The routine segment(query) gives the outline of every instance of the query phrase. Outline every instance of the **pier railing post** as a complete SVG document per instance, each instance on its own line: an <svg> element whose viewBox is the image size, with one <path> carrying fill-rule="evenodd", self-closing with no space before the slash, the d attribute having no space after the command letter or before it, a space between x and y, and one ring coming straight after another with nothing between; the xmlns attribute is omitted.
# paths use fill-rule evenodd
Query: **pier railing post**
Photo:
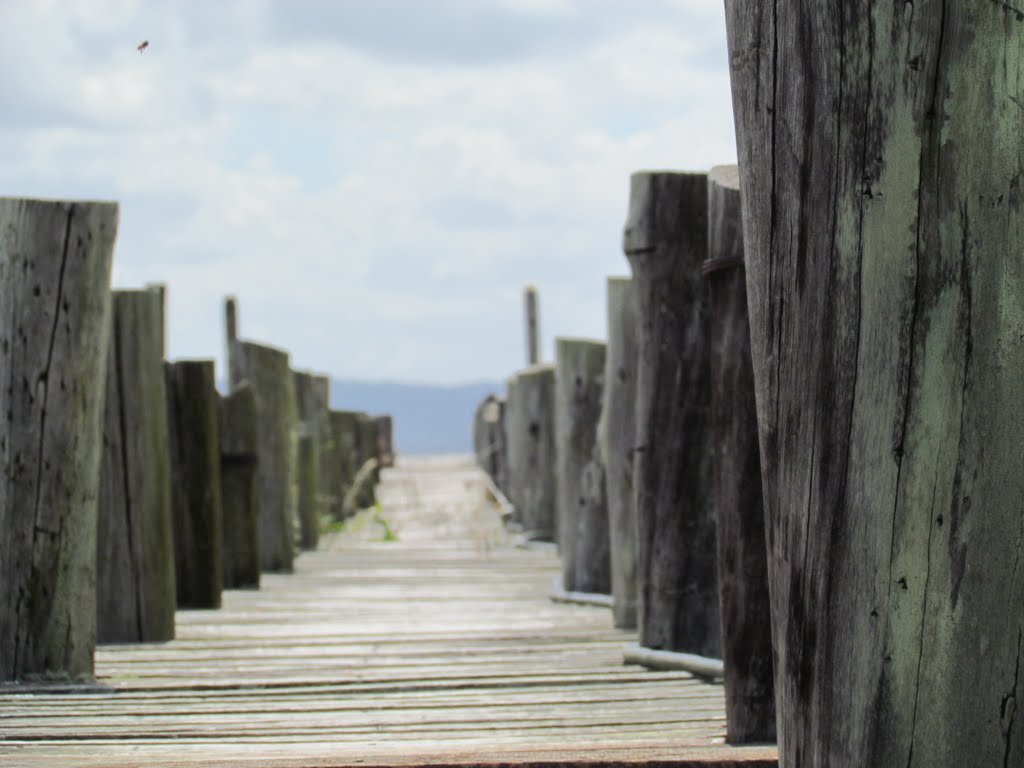
<svg viewBox="0 0 1024 768"><path fill-rule="evenodd" d="M221 484L224 552L224 588L257 588L260 582L260 505L259 454L260 445L259 413L253 387L245 381L220 400Z"/></svg>
<svg viewBox="0 0 1024 768"><path fill-rule="evenodd" d="M219 400L215 383L214 360L180 360L166 364L167 393L177 594L177 606L193 608L220 608L223 583L223 528L221 496L219 418Z"/></svg>
<svg viewBox="0 0 1024 768"><path fill-rule="evenodd" d="M118 206L106 203L70 203L0 198L0 363L8 383L0 388L0 646L0 680L92 677L96 624L95 579L97 508L107 356L110 334L110 273L118 219Z"/></svg>
<svg viewBox="0 0 1024 768"><path fill-rule="evenodd" d="M1024 43L1019 3L910 3L859 5L821 2L726 0L726 13L743 207L747 286L769 554L781 766L869 765L890 766L1024 765L1024 606L1021 436L1024 432L1024 227L1022 223L1021 81L1016 59Z"/></svg>
<svg viewBox="0 0 1024 768"><path fill-rule="evenodd" d="M557 338L556 343L555 382L555 431L558 546L562 565L563 589L568 592L607 594L611 592L609 550L609 538L604 471L597 445L597 429L601 411L606 348L603 342L580 339Z"/></svg>
<svg viewBox="0 0 1024 768"><path fill-rule="evenodd" d="M174 638L176 596L166 384L164 372L164 313L162 294L148 289L113 291L106 385L104 440L98 511L97 562L97 639L98 643L163 642Z"/></svg>
<svg viewBox="0 0 1024 768"><path fill-rule="evenodd" d="M634 629L637 623L636 537L637 523L634 501L633 472L636 408L636 368L637 362L636 329L637 320L630 278L609 278L607 284L608 336L601 418L598 430L598 440L605 469L609 530L610 566L614 623L617 628Z"/></svg>
<svg viewBox="0 0 1024 768"><path fill-rule="evenodd" d="M775 717L770 605L757 424L743 260L742 219L737 166L720 166L710 171L708 189L709 223L708 258L703 267L706 282L710 325L711 429L714 464L714 502L717 526L718 565L728 742L734 744L775 741Z"/></svg>
<svg viewBox="0 0 1024 768"><path fill-rule="evenodd" d="M506 421L509 443L510 491L516 519L528 537L543 541L553 542L557 533L555 476L554 407L554 365L537 365L519 372L508 386Z"/></svg>
<svg viewBox="0 0 1024 768"><path fill-rule="evenodd" d="M701 267L707 253L707 176L703 173L636 173L632 176L630 203L623 244L633 272L638 325L636 452L634 476L638 531L639 644L648 649L678 651L718 659L721 649L718 598L712 464L709 440L710 408L707 328Z"/></svg>

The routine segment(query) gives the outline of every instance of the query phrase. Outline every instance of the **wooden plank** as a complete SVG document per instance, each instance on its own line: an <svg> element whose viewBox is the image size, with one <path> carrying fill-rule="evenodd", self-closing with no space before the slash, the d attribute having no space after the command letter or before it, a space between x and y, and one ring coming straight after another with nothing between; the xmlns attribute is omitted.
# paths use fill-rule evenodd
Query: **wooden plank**
<svg viewBox="0 0 1024 768"><path fill-rule="evenodd" d="M225 591L222 611L179 611L179 639L167 644L106 646L96 656L97 674L106 688L0 688L0 760L28 766L366 765L454 765L537 763L571 755L573 764L642 764L695 765L773 765L774 749L722 750L725 733L723 690L680 672L661 673L622 664L622 647L636 635L613 628L610 611L549 603L548 589L560 566L551 550L516 549L501 529L499 511L485 499L483 473L473 468L407 460L410 467L383 470L382 496L395 502L397 539L383 543L361 528L324 537L321 549L298 557L294 576L264 575L261 591Z"/></svg>

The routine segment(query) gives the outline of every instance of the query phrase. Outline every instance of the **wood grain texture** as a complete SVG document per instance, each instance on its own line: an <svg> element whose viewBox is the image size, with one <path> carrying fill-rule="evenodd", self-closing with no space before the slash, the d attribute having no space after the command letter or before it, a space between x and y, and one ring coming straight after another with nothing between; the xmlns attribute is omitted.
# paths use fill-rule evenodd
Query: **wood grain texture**
<svg viewBox="0 0 1024 768"><path fill-rule="evenodd" d="M765 522L762 498L757 422L743 258L742 215L737 166L719 166L709 173L708 194L709 227L708 258L704 265L710 328L711 435L714 464L714 504L717 528L718 572L727 717L727 740L732 744L775 741L775 708Z"/></svg>
<svg viewBox="0 0 1024 768"><path fill-rule="evenodd" d="M555 422L556 482L559 552L562 565L562 588L568 592L611 594L608 523L604 470L597 444L597 430L602 404L606 348L603 342L584 339L557 338L555 372Z"/></svg>
<svg viewBox="0 0 1024 768"><path fill-rule="evenodd" d="M622 648L635 635L612 628L609 612L549 603L546 589L560 569L552 551L512 547L470 457L402 458L395 469L384 469L379 489L383 511L398 539L386 541L359 517L342 533L325 536L321 550L297 557L294 575L265 575L261 591L226 591L222 611L178 611L179 637L167 645L103 647L96 658L102 688L85 690L67 686L44 694L0 688L0 763L30 766L152 766L565 765L774 766L775 749L724 747L723 690L680 672L660 673L622 664Z"/></svg>
<svg viewBox="0 0 1024 768"><path fill-rule="evenodd" d="M176 598L167 404L163 354L164 324L162 295L154 290L113 291L106 385L105 416L98 510L96 598L97 604L97 639L98 643L158 642L173 639Z"/></svg>
<svg viewBox="0 0 1024 768"><path fill-rule="evenodd" d="M241 377L249 382L255 392L260 424L260 441L259 462L261 521L261 567L263 572L287 572L292 569L294 554L294 532L298 525L292 488L295 466L294 434L298 416L293 377L290 369L288 352L252 341L238 340L234 345L232 354L238 365Z"/></svg>
<svg viewBox="0 0 1024 768"><path fill-rule="evenodd" d="M631 265L638 322L636 445L634 471L635 503L638 521L638 621L641 645L654 650L678 651L716 658L721 654L718 599L712 463L709 439L710 407L707 323L701 267L707 252L707 175L702 173L637 173L632 175L629 210L622 245Z"/></svg>
<svg viewBox="0 0 1024 768"><path fill-rule="evenodd" d="M296 457L296 471L294 479L299 548L304 550L315 549L318 543L320 510L320 454L328 408L328 391L323 377L316 377L309 371L294 371L293 376L297 408L297 418L295 443Z"/></svg>
<svg viewBox="0 0 1024 768"><path fill-rule="evenodd" d="M257 588L260 582L260 490L258 466L259 458L259 413L254 390L246 381L220 400L221 502L222 500L224 588Z"/></svg>
<svg viewBox="0 0 1024 768"><path fill-rule="evenodd" d="M0 573L0 680L92 676L96 625L95 576L97 508L107 357L110 334L110 270L118 219L118 206L107 203L72 203L0 198L0 393Z"/></svg>
<svg viewBox="0 0 1024 768"><path fill-rule="evenodd" d="M544 541L554 541L557 533L556 504L554 421L554 367L550 365L538 365L519 372L507 389L507 435L509 443L509 470L510 498L516 510L516 520L522 527L528 538Z"/></svg>
<svg viewBox="0 0 1024 768"><path fill-rule="evenodd" d="M1024 14L1011 3L818 4L726 2L747 248L747 276L769 548L780 743L786 765L1024 765L1023 677L1019 674L1024 643L1024 581L1020 567L1024 488L1020 442L1024 427L1024 219L1021 207Z"/></svg>
<svg viewBox="0 0 1024 768"><path fill-rule="evenodd" d="M343 503L345 495L350 487L359 468L358 461L358 412L345 410L331 410L328 415L329 439L328 457L323 466L327 473L329 492L332 500L330 510L333 518L340 521L344 516Z"/></svg>
<svg viewBox="0 0 1024 768"><path fill-rule="evenodd" d="M615 626L625 629L634 629L637 625L637 568L636 555L637 523L634 495L633 473L636 411L637 319L631 279L611 276L607 281L607 313L608 335L601 416L598 428L598 444L605 470L609 529L610 573Z"/></svg>
<svg viewBox="0 0 1024 768"><path fill-rule="evenodd" d="M540 361L539 319L538 293L535 286L529 285L524 290L524 325L526 345L526 366L536 366Z"/></svg>
<svg viewBox="0 0 1024 768"><path fill-rule="evenodd" d="M165 363L167 391L171 478L177 603L179 607L216 608L220 606L223 583L223 516L221 498L221 458L219 428L219 397L215 388L214 360L179 360Z"/></svg>
<svg viewBox="0 0 1024 768"><path fill-rule="evenodd" d="M238 316L237 299L233 296L226 296L223 305L225 329L225 359L228 377L228 388L230 392L240 385L245 375L244 371L241 366L241 361L235 350L235 345L238 340Z"/></svg>

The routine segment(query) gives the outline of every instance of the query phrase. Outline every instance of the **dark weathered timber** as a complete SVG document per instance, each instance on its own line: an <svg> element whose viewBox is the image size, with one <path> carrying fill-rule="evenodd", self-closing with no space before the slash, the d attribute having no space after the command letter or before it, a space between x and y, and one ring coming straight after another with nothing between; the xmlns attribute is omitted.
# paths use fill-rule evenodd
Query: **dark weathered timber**
<svg viewBox="0 0 1024 768"><path fill-rule="evenodd" d="M260 583L260 489L258 468L259 456L259 414L254 390L246 381L220 400L221 490L223 530L223 588L258 588Z"/></svg>
<svg viewBox="0 0 1024 768"><path fill-rule="evenodd" d="M234 296L227 296L224 300L225 346L226 355L225 360L228 376L228 391L232 390L239 386L245 374L239 357L235 351L238 340L238 323L237 300Z"/></svg>
<svg viewBox="0 0 1024 768"><path fill-rule="evenodd" d="M260 433L259 465L261 521L261 569L265 572L289 572L293 570L294 552L294 533L297 523L292 494L292 481L295 471L296 454L293 445L297 411L293 378L286 351L249 341L239 340L234 345L233 356L244 379L253 387L259 415Z"/></svg>
<svg viewBox="0 0 1024 768"><path fill-rule="evenodd" d="M219 418L219 397L216 390L213 360L180 360L165 364L172 487L172 509L178 606L184 608L220 608L223 580L223 527L221 497Z"/></svg>
<svg viewBox="0 0 1024 768"><path fill-rule="evenodd" d="M377 427L374 417L364 412L359 412L356 419L357 431L358 462L356 466L357 473L371 458L377 460L374 466L373 483L377 482L380 466L378 454Z"/></svg>
<svg viewBox="0 0 1024 768"><path fill-rule="evenodd" d="M500 490L505 491L505 478L507 465L505 431L505 400L491 393L479 403L474 413L473 430L473 441L475 461L491 478Z"/></svg>
<svg viewBox="0 0 1024 768"><path fill-rule="evenodd" d="M321 439L328 409L327 398L328 392L321 379L308 372L297 371L293 373L298 417L296 440L296 511L299 523L299 547L304 550L316 549L319 536L320 457Z"/></svg>
<svg viewBox="0 0 1024 768"><path fill-rule="evenodd" d="M526 537L542 541L555 541L557 523L556 518L554 392L554 366L549 364L534 366L521 371L509 383L507 394L508 406L506 424L509 447L510 487L511 499L516 511L516 520L522 527Z"/></svg>
<svg viewBox="0 0 1024 768"><path fill-rule="evenodd" d="M145 289L156 294L159 306L161 329L159 352L161 358L166 358L167 340L167 287L165 283L154 282L146 284Z"/></svg>
<svg viewBox="0 0 1024 768"><path fill-rule="evenodd" d="M527 355L526 360L527 367L540 363L539 336L539 315L537 290L535 286L529 285L524 289L524 307L526 346Z"/></svg>
<svg viewBox="0 0 1024 768"><path fill-rule="evenodd" d="M742 217L737 166L720 166L711 170L708 187L708 260L704 263L710 327L712 438L714 465L714 497L717 531L719 593L722 625L722 658L724 662L728 742L735 744L775 741L775 709L766 542L750 339L743 260Z"/></svg>
<svg viewBox="0 0 1024 768"><path fill-rule="evenodd" d="M315 400L319 405L317 427L318 459L318 472L317 511L318 518L330 515L334 499L330 490L330 486L326 473L330 471L327 465L330 441L331 439L329 422L330 380L329 376L315 373L312 378L312 388Z"/></svg>
<svg viewBox="0 0 1024 768"><path fill-rule="evenodd" d="M387 414L383 414L375 417L376 433L377 455L381 468L394 467L393 427L393 420L391 416Z"/></svg>
<svg viewBox="0 0 1024 768"><path fill-rule="evenodd" d="M164 319L161 293L148 289L113 291L107 371L105 413L98 510L96 586L96 630L98 643L163 642L174 638L176 597L166 390L163 362Z"/></svg>
<svg viewBox="0 0 1024 768"><path fill-rule="evenodd" d="M0 388L0 577L0 681L40 678L88 678L92 677L96 619L95 576L97 505L110 315L110 269L118 219L116 203L72 203L0 198L0 366L5 382Z"/></svg>
<svg viewBox="0 0 1024 768"><path fill-rule="evenodd" d="M605 470L609 529L610 565L614 626L624 629L634 629L637 624L636 534L637 522L634 501L633 466L636 406L636 375L637 357L636 328L637 320L633 299L632 284L630 278L612 277L607 280L607 302L608 334L601 418L598 429L598 444Z"/></svg>
<svg viewBox="0 0 1024 768"><path fill-rule="evenodd" d="M707 251L707 175L702 173L637 173L632 176L629 212L624 232L624 249L632 268L638 324L637 411L636 417L635 500L638 523L638 625L641 646L656 650L672 650L719 658L720 644L712 465L709 439L710 407L707 327L701 266Z"/></svg>
<svg viewBox="0 0 1024 768"><path fill-rule="evenodd" d="M328 415L331 467L327 468L331 500L330 515L339 520L344 517L343 503L345 495L352 482L359 467L358 440L358 412L343 410L331 410Z"/></svg>
<svg viewBox="0 0 1024 768"><path fill-rule="evenodd" d="M558 545L562 565L563 587L567 592L611 594L608 521L604 471L597 444L597 429L601 411L606 351L604 342L581 339L557 338L556 342L555 385L555 430Z"/></svg>
<svg viewBox="0 0 1024 768"><path fill-rule="evenodd" d="M768 535L780 748L783 765L1024 766L1024 674L1024 581L1020 572L1024 487L1020 442L1024 429L1024 249L1021 51L1024 47L1024 15L1014 3L819 4L726 2L744 214L747 283Z"/></svg>

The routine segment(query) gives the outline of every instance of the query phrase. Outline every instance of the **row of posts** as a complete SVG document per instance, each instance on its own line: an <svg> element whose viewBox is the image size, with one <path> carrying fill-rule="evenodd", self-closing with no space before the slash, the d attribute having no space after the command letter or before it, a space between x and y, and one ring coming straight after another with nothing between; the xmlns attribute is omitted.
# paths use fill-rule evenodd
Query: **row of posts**
<svg viewBox="0 0 1024 768"><path fill-rule="evenodd" d="M328 377L292 370L287 352L238 338L235 300L225 301L229 368L228 395L218 394L213 360L165 360L165 289L157 285L138 290L109 289L118 214L117 204L0 199L0 306L0 367L4 384L0 389L0 531L0 681L90 680L96 643L159 642L174 638L176 608L218 608L225 588L257 588L261 572L290 572L297 551L316 548L322 523L343 519L370 504L379 467L392 464L391 417L328 409Z"/></svg>
<svg viewBox="0 0 1024 768"><path fill-rule="evenodd" d="M562 568L562 592L581 597L610 594L615 626L638 630L640 662L670 651L695 671L724 676L727 704L727 737L730 743L774 741L775 731L771 630L756 418L744 281L741 213L737 168L725 165L706 173L638 173L633 176L623 246L633 277L607 279L607 341L556 338L555 364L540 363L537 353L537 305L535 288L526 288L528 367L508 379L505 397L491 396L478 407L473 429L476 457L513 505L513 520L527 539L557 542Z"/></svg>

